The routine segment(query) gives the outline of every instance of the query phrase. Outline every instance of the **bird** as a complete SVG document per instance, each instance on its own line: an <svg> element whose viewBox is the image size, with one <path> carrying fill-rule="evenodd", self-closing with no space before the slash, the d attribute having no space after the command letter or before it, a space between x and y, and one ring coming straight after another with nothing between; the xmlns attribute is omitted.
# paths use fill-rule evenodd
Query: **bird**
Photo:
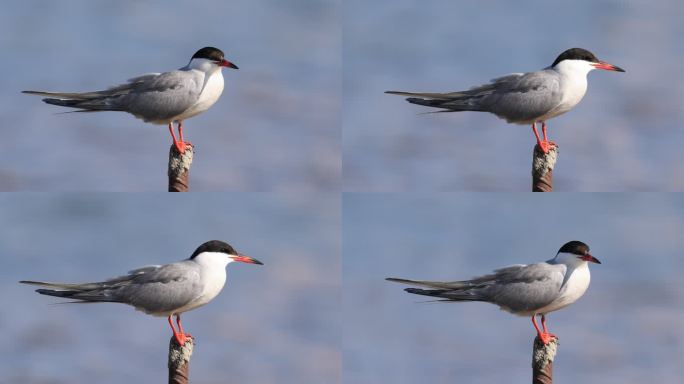
<svg viewBox="0 0 684 384"><path fill-rule="evenodd" d="M228 243L218 240L211 240L200 245L188 259L170 264L145 266L130 271L125 275L98 282L84 283L60 283L23 280L19 283L34 285L44 287L36 290L39 294L71 299L68 303L91 303L106 302L127 304L142 312L155 316L166 317L176 340L182 347L193 336L184 332L181 322L181 314L207 304L221 292L226 280L226 267L229 263L238 262L263 265L263 263L253 258L239 253ZM175 314L178 331L174 328L172 318Z"/></svg>
<svg viewBox="0 0 684 384"><path fill-rule="evenodd" d="M492 274L476 277L470 280L445 282L435 281L421 281L398 278L387 278L386 280L410 285L426 287L430 289L406 288L406 292L414 294L441 298L436 301L452 302L475 301L492 303L513 314L521 316L530 316L534 327L540 340L545 345L557 336L547 331L546 315L572 304L582 296L590 285L590 274L588 263L601 264L599 260L590 254L589 246L583 242L574 240L566 243L561 247L554 258L544 262L532 264L518 264L495 270ZM542 331L536 321L536 316L541 316Z"/></svg>
<svg viewBox="0 0 684 384"><path fill-rule="evenodd" d="M162 125L167 125L175 147L180 153L185 153L186 148L192 144L183 139L183 121L209 109L221 96L224 86L222 68L239 69L236 65L224 58L224 54L220 49L213 47L205 47L198 50L192 57L187 65L177 70L167 72L146 74L129 79L126 83L98 91L78 93L35 91L28 90L23 93L47 97L41 100L48 104L78 109L77 112L120 111L129 113L145 122ZM177 123L179 139L175 137L173 123Z"/></svg>
<svg viewBox="0 0 684 384"><path fill-rule="evenodd" d="M487 84L473 87L469 90L444 93L429 93L394 91L385 91L389 94L409 96L406 100L410 103L442 109L435 112L455 112L466 111L489 112L510 123L526 125L530 123L538 145L545 154L552 148L558 146L553 142L548 140L546 121L569 111L581 101L587 90L587 74L594 69L621 72L626 72L622 68L599 60L594 54L584 48L570 48L561 53L550 66L538 71L525 73L514 73L493 79ZM539 135L536 124L541 123L543 139Z"/></svg>

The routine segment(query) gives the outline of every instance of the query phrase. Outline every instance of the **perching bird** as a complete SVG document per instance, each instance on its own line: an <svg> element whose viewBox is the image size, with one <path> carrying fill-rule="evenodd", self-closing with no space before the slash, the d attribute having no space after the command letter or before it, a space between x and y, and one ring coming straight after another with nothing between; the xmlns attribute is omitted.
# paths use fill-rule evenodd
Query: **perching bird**
<svg viewBox="0 0 684 384"><path fill-rule="evenodd" d="M222 51L213 47L204 47L194 54L188 64L178 70L161 73L151 73L129 79L127 83L99 91L79 93L48 92L42 91L23 91L23 93L45 96L44 102L55 105L80 109L76 112L115 111L127 112L148 123L168 125L174 145L180 153L184 153L186 146L191 144L183 139L183 121L209 109L221 96L224 86L224 81L221 69L225 67L239 69L236 65L226 60ZM175 137L173 125L175 121L178 125L179 141Z"/></svg>
<svg viewBox="0 0 684 384"><path fill-rule="evenodd" d="M622 72L626 72L618 67L599 60L590 51L580 48L573 48L565 51L558 56L551 66L539 71L526 73L515 73L494 79L488 84L474 87L469 90L446 93L422 93L389 91L385 93L408 96L407 101L411 103L443 109L437 112L452 112L467 111L490 112L510 123L531 125L539 147L546 153L556 144L547 140L546 121L569 111L581 101L587 90L587 75L591 70L598 69ZM543 139L541 139L535 124L541 122Z"/></svg>
<svg viewBox="0 0 684 384"><path fill-rule="evenodd" d="M445 301L478 301L492 303L511 313L522 316L531 316L532 322L541 341L546 344L555 336L547 331L545 315L568 306L580 298L588 288L590 281L588 262L600 264L599 260L592 256L587 245L579 241L570 241L562 246L554 258L545 262L527 265L515 265L495 270L493 274L477 277L470 280L446 282L418 281L394 278L386 279L390 281L426 287L431 289L408 288L404 290L410 293L441 298ZM538 327L535 317L541 315L542 331Z"/></svg>
<svg viewBox="0 0 684 384"><path fill-rule="evenodd" d="M206 304L216 297L223 288L226 278L226 265L234 261L262 265L260 261L238 253L227 243L215 239L201 244L187 260L169 264L148 266L132 270L126 275L99 282L76 284L54 283L38 281L20 281L20 283L42 286L48 288L35 290L40 294L72 299L76 302L110 302L128 304L143 312L155 316L166 316L176 341L182 346L191 336L182 329L180 314L191 310ZM176 316L178 331L173 326L172 315Z"/></svg>

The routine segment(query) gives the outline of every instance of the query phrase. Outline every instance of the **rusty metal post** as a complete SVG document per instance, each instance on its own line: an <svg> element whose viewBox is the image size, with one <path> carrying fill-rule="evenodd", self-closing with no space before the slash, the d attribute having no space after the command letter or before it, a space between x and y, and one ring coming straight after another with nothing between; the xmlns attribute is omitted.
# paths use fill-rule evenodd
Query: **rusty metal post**
<svg viewBox="0 0 684 384"><path fill-rule="evenodd" d="M194 341L191 337L185 342L184 346L180 346L173 335L170 340L168 360L169 377L168 384L189 384L189 367L190 359L193 351Z"/></svg>
<svg viewBox="0 0 684 384"><path fill-rule="evenodd" d="M168 171L168 192L188 192L189 188L189 173L193 158L194 150L193 146L189 145L186 148L185 153L180 154L173 144L171 146L169 154Z"/></svg>
<svg viewBox="0 0 684 384"><path fill-rule="evenodd" d="M558 342L558 338L553 338L546 346L542 343L538 336L536 336L533 345L533 358L532 365L533 369L532 384L552 384L553 380L553 361L557 352Z"/></svg>
<svg viewBox="0 0 684 384"><path fill-rule="evenodd" d="M553 146L546 155L537 144L535 146L533 152L532 177L532 192L553 192L553 170L557 160L558 154L558 146Z"/></svg>

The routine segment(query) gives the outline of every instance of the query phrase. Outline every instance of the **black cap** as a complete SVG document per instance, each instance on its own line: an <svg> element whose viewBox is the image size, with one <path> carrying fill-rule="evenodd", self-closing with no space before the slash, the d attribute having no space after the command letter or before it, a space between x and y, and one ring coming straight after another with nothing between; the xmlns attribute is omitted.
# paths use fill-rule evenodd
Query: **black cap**
<svg viewBox="0 0 684 384"><path fill-rule="evenodd" d="M581 48L572 48L565 51L559 55L553 63L552 67L564 60L582 60L594 63L598 63L599 61L594 54L585 49Z"/></svg>
<svg viewBox="0 0 684 384"><path fill-rule="evenodd" d="M194 258L198 255L205 252L211 252L224 253L230 255L238 255L237 251L235 251L233 247L227 243L217 240L212 240L204 243L197 248L191 256L190 259Z"/></svg>
<svg viewBox="0 0 684 384"><path fill-rule="evenodd" d="M196 52L192 57L192 59L201 58L210 60L215 61L222 61L224 58L224 53L219 49L212 47L204 47Z"/></svg>
<svg viewBox="0 0 684 384"><path fill-rule="evenodd" d="M568 253L582 256L589 254L589 246L581 241L570 241L562 246L557 253Z"/></svg>

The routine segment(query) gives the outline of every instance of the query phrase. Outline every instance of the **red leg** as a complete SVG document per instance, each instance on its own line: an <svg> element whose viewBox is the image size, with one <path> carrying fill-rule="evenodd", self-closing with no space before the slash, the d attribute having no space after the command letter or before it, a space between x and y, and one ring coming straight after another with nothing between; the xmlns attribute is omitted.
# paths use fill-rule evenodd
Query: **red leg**
<svg viewBox="0 0 684 384"><path fill-rule="evenodd" d="M542 132L543 142L548 143L550 147L556 147L557 145L552 141L548 141L547 136L547 129L546 124L543 120L542 123Z"/></svg>
<svg viewBox="0 0 684 384"><path fill-rule="evenodd" d="M181 321L180 314L176 314L176 320L178 327L180 333L186 336L186 340L188 338L192 338L192 337L189 333L185 333L182 326Z"/></svg>
<svg viewBox="0 0 684 384"><path fill-rule="evenodd" d="M546 136L546 127L544 122L542 122L542 125L543 141L540 137L536 127L536 123L533 123L532 126L533 132L537 141L537 144L543 152L544 153L548 153L551 146L549 142L547 141ZM550 143L553 144L555 147L555 143Z"/></svg>
<svg viewBox="0 0 684 384"><path fill-rule="evenodd" d="M556 338L556 335L553 334L547 331L545 315L542 315L541 317L541 321L543 332L552 337Z"/></svg>
<svg viewBox="0 0 684 384"><path fill-rule="evenodd" d="M544 153L548 153L548 151L545 146L540 137L536 127L536 123L532 123L532 127L537 143L537 144ZM536 321L533 315L533 323L537 324L536 323ZM536 324L535 327L536 329Z"/></svg>
<svg viewBox="0 0 684 384"><path fill-rule="evenodd" d="M169 130L170 133L172 137L173 143L176 148L181 154L185 152L185 144L182 140L182 135L181 138L181 142L176 139L173 127L173 122L170 122L168 126Z"/></svg>
<svg viewBox="0 0 684 384"><path fill-rule="evenodd" d="M543 344L548 344L552 339L556 337L555 335L551 334L546 331L545 322L545 318L543 314L542 317L542 326L544 330L544 331L540 330L537 324L535 319L536 315L532 315L532 322L534 327L537 332L539 337Z"/></svg>
<svg viewBox="0 0 684 384"><path fill-rule="evenodd" d="M168 322L172 329L173 335L179 345L183 346L187 340L187 339L186 335L182 333L182 330L180 333L176 331L173 324L171 316L168 316Z"/></svg>
<svg viewBox="0 0 684 384"><path fill-rule="evenodd" d="M178 314L176 314L176 322L180 333L184 333L181 322L180 315Z"/></svg>
<svg viewBox="0 0 684 384"><path fill-rule="evenodd" d="M182 144L184 148L192 145L189 141L185 141L183 135L183 126L182 121L179 121L178 129L179 133L180 141Z"/></svg>

